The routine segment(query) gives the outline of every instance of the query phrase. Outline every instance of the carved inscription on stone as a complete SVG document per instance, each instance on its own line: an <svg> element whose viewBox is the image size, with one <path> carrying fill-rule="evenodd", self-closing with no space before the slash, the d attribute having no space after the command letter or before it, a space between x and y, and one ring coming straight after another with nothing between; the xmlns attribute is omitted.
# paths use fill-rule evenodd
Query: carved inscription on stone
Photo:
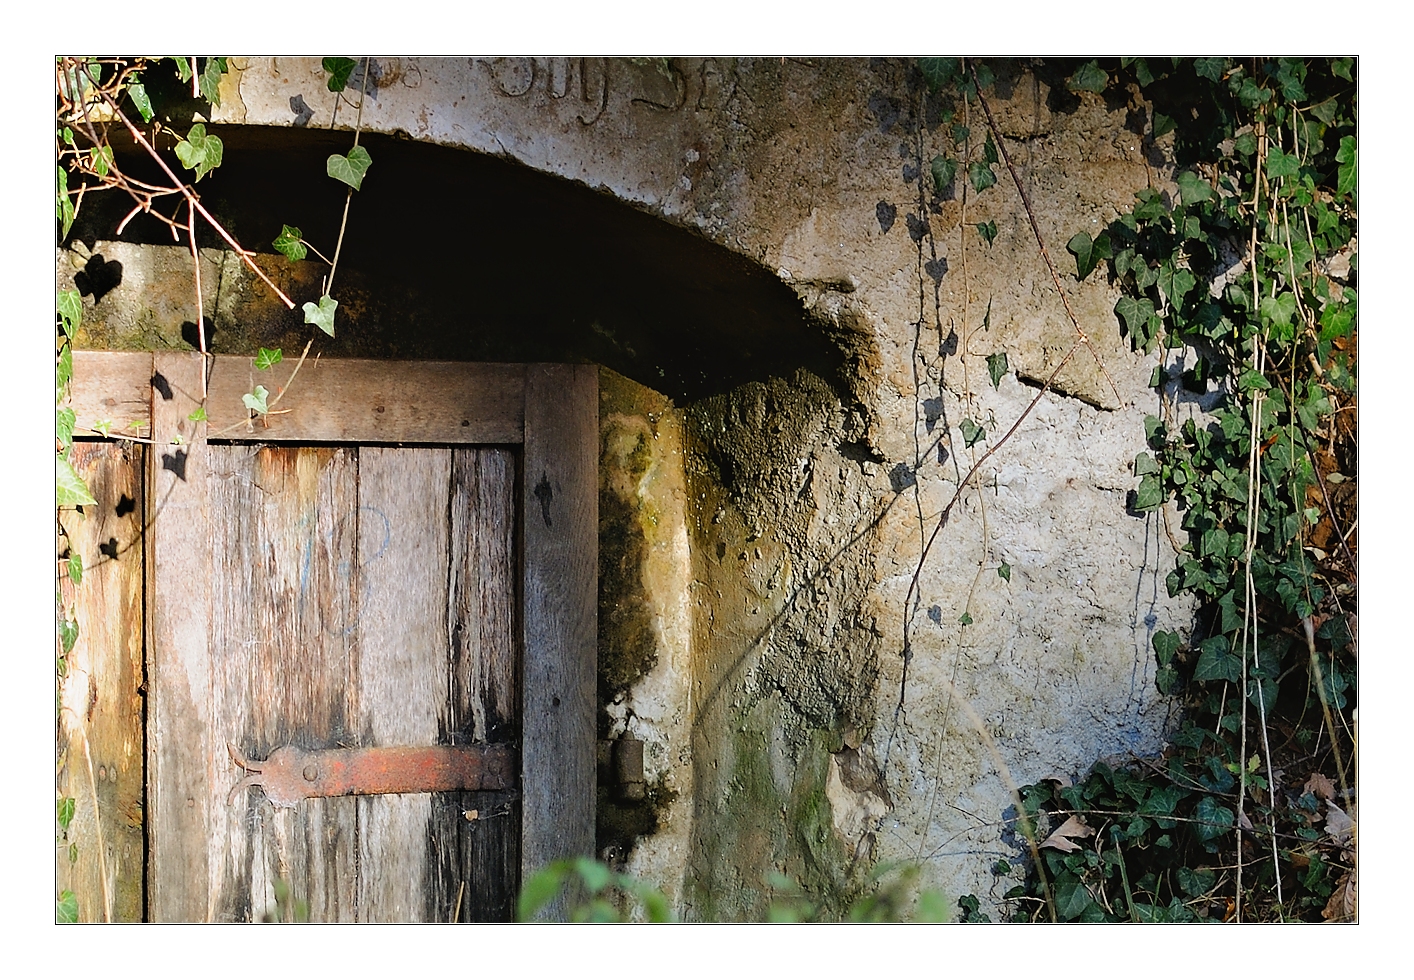
<svg viewBox="0 0 1414 980"><path fill-rule="evenodd" d="M523 100L560 112L569 110L582 126L591 126L603 116L612 101L638 111L669 114L684 111L706 111L722 109L735 93L734 67L715 59L611 59L596 57L518 58L471 59L471 65L484 72L496 94L505 98Z"/></svg>

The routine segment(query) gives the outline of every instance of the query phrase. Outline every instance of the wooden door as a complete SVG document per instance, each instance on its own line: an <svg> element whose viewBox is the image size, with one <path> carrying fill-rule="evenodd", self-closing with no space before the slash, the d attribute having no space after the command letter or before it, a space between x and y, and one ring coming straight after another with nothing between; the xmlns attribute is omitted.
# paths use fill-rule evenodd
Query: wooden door
<svg viewBox="0 0 1414 980"><path fill-rule="evenodd" d="M597 375L590 367L326 361L304 367L268 427L241 424L240 394L262 380L245 358L216 358L208 380L208 421L189 418L201 400L202 360L187 354L151 357L147 575L147 728L148 916L159 921L248 921L276 915L323 921L479 921L511 918L521 877L558 857L592 852L596 539ZM507 790L305 799L292 809L272 807L259 787L231 791L244 774L232 755L258 761L284 745L307 748L503 744L520 753L520 779Z"/></svg>

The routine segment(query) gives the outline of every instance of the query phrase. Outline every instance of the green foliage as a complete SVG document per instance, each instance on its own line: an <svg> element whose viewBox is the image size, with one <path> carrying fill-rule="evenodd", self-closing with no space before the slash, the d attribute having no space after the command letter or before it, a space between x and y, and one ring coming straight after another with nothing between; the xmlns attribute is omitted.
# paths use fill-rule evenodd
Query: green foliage
<svg viewBox="0 0 1414 980"><path fill-rule="evenodd" d="M242 395L242 402L248 410L262 415L267 414L269 410L267 401L269 392L263 385L255 385L253 391Z"/></svg>
<svg viewBox="0 0 1414 980"><path fill-rule="evenodd" d="M61 507L97 504L96 500L91 496L84 481L74 470L64 454L58 454L56 458L56 506Z"/></svg>
<svg viewBox="0 0 1414 980"><path fill-rule="evenodd" d="M70 797L65 797L56 801L56 819L62 833L66 833L75 813L75 800Z"/></svg>
<svg viewBox="0 0 1414 980"><path fill-rule="evenodd" d="M988 356L986 360L989 376L994 389L999 388L1001 378L1005 376L1009 369L1008 358L1005 350Z"/></svg>
<svg viewBox="0 0 1414 980"><path fill-rule="evenodd" d="M1011 567L1008 563L1002 562L998 569L998 574L1000 578L1009 582L1011 578Z"/></svg>
<svg viewBox="0 0 1414 980"><path fill-rule="evenodd" d="M357 65L357 60L343 57L324 57L322 61L322 68L329 76L326 82L328 90L335 93L342 92L347 86L352 73Z"/></svg>
<svg viewBox="0 0 1414 980"><path fill-rule="evenodd" d="M66 889L61 891L56 903L56 922L60 924L67 924L78 923L78 905L76 897L72 891Z"/></svg>
<svg viewBox="0 0 1414 980"><path fill-rule="evenodd" d="M195 178L197 182L221 164L223 153L223 143L216 135L207 135L204 123L196 123L191 127L186 138L179 142L175 148L176 155L184 167L195 170L196 174Z"/></svg>
<svg viewBox="0 0 1414 980"><path fill-rule="evenodd" d="M349 186L355 190L361 189L361 184L364 176L371 165L371 157L365 148L356 145L345 155L334 154L329 156L326 167L329 176Z"/></svg>
<svg viewBox="0 0 1414 980"><path fill-rule="evenodd" d="M960 427L965 447L971 447L986 437L986 432L984 427L971 419L965 417L961 420Z"/></svg>
<svg viewBox="0 0 1414 980"><path fill-rule="evenodd" d="M1098 93L1104 90L1109 81L1108 75L1100 68L1096 60L1092 60L1079 68L1068 80L1068 87L1074 92L1084 91Z"/></svg>
<svg viewBox="0 0 1414 980"><path fill-rule="evenodd" d="M305 315L305 322L314 324L331 337L335 335L334 324L334 315L339 303L327 294L320 298L317 304L313 302L305 302L302 308Z"/></svg>
<svg viewBox="0 0 1414 980"><path fill-rule="evenodd" d="M267 370L276 364L280 363L283 358L281 349L268 349L260 347L257 355L254 360L254 365L257 370Z"/></svg>
<svg viewBox="0 0 1414 980"><path fill-rule="evenodd" d="M299 228L286 225L282 225L282 230L273 243L273 247L282 254L292 263L302 260L308 255L308 249L302 238L302 233Z"/></svg>
<svg viewBox="0 0 1414 980"><path fill-rule="evenodd" d="M584 857L554 862L533 875L524 883L517 905L517 919L522 922L533 921L545 907L564 891L577 899L571 911L571 920L575 922L632 922L635 907L648 922L661 923L674 921L668 900L658 889L632 876L616 873L600 862Z"/></svg>
<svg viewBox="0 0 1414 980"><path fill-rule="evenodd" d="M997 235L997 227L995 221L986 221L988 222L977 223L975 226L979 234L987 243L989 247L992 245Z"/></svg>
<svg viewBox="0 0 1414 980"><path fill-rule="evenodd" d="M1183 161L1172 196L1148 188L1094 240L1081 231L1068 244L1082 279L1102 262L1121 294L1114 314L1136 350L1184 351L1182 376L1157 368L1152 381L1166 405L1177 385L1212 398L1206 416L1175 424L1168 409L1145 419L1147 450L1134 459L1131 509L1177 520L1185 537L1166 583L1170 595L1190 594L1200 605L1192 630L1156 630L1151 637L1157 690L1183 700L1187 717L1161 761L1128 771L1097 765L1079 784L1023 787L1027 821L1049 812L1052 829L1070 817L1083 818L1097 833L1041 850L1056 916L1067 921L1189 921L1235 915L1237 824L1250 829L1240 901L1243 919L1319 919L1340 878L1353 865L1349 842L1320 827L1320 810L1337 806L1328 787L1345 780L1353 750L1354 642L1346 624L1355 596L1355 570L1341 540L1354 521L1353 501L1340 510L1321 484L1354 469L1354 429L1335 414L1354 405L1354 339L1358 300L1354 276L1325 272L1355 238L1355 97L1348 60L1206 59L1088 64L1072 76L1072 89L1116 93L1137 82L1150 102L1156 139L1163 123ZM1035 868L1026 884L1013 890L1019 919L1048 916ZM1322 786L1323 800L1314 800L1306 784Z"/></svg>

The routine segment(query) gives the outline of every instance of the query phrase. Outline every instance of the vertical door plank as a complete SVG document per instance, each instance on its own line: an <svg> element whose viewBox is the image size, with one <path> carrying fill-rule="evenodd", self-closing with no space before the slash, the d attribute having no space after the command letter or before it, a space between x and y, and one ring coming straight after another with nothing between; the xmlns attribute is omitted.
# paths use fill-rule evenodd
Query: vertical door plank
<svg viewBox="0 0 1414 980"><path fill-rule="evenodd" d="M441 720L442 741L460 745L471 742L516 743L520 733L518 591L516 552L515 455L506 449L481 448L453 450L449 589L450 687ZM458 921L506 921L513 918L520 877L520 803L518 790L433 794L434 905Z"/></svg>
<svg viewBox="0 0 1414 980"><path fill-rule="evenodd" d="M149 524L149 733L148 746L150 859L149 864L149 917L155 921L207 921L210 916L209 816L216 797L225 797L213 779L209 700L209 616L211 564L205 423L187 418L201 405L203 360L199 354L155 353L151 416L154 439L146 499Z"/></svg>
<svg viewBox="0 0 1414 980"><path fill-rule="evenodd" d="M135 922L143 918L143 725L141 695L143 642L142 452L137 445L79 442L72 447L72 465L85 480L98 504L60 511L70 551L81 557L84 570L78 587L65 576L60 580L64 598L78 622L78 639L66 659L58 724L58 792L75 801L74 817L57 852L57 886L75 893L80 922Z"/></svg>
<svg viewBox="0 0 1414 980"><path fill-rule="evenodd" d="M448 580L448 509L451 455L449 450L363 448L360 452L359 485L360 680L364 744L385 746L434 744L439 736L439 716L448 696L447 584ZM446 919L450 911L431 908L427 847L432 794L357 797L359 820L359 872L357 906L362 921L404 922Z"/></svg>
<svg viewBox="0 0 1414 980"><path fill-rule="evenodd" d="M550 861L569 856L593 854L595 773L594 762L597 617L597 532L598 382L596 366L539 364L527 366L522 522L524 536L523 705L523 814L522 875L527 878ZM565 918L564 901L546 908L545 917Z"/></svg>
<svg viewBox="0 0 1414 980"><path fill-rule="evenodd" d="M228 741L250 759L263 759L283 744L315 749L354 744L357 736L350 726L357 713L357 602L352 572L357 562L356 450L312 447L211 446L213 573L213 771L223 772L227 789L242 775L225 754ZM314 922L353 919L356 810L351 800L309 800L294 809L272 809L259 789L251 789L212 817L211 851L219 884L215 918L225 921L245 921L302 907ZM292 902L276 910L276 883L288 887Z"/></svg>

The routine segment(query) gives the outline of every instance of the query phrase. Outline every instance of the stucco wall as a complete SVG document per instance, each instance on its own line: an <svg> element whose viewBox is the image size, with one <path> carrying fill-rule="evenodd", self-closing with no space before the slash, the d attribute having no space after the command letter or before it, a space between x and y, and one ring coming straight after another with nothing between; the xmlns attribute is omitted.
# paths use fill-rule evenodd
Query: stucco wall
<svg viewBox="0 0 1414 980"><path fill-rule="evenodd" d="M1095 348L1077 352L1018 432L986 465L922 559L939 514L967 470L1020 415L1076 339L1007 172L983 194L934 195L927 164L936 153L958 154L940 109L907 60L377 59L371 72L363 128L493 155L585 187L727 250L794 291L796 326L834 353L828 371L783 331L774 369L744 382L689 389L629 353L604 377L601 546L612 556L600 615L604 738L627 733L644 740L653 812L632 847L609 856L665 887L687 919L763 916L774 871L796 877L828 905L842 907L875 861L920 860L924 884L996 899L1010 886L989 872L996 858L1020 853L1001 822L1011 802L1007 783L1079 774L1098 758L1155 753L1174 708L1155 692L1149 638L1155 628L1186 629L1192 609L1161 586L1174 554L1160 517L1126 514L1132 457L1144 448L1144 416L1159 409L1147 384L1158 357L1131 353L1111 312L1116 296L1099 275L1077 284L1064 244L1077 230L1098 231L1146 185L1169 187L1165 145L1148 145L1130 128L1141 109L1052 89L1053 69L1000 61L991 104L1075 311ZM335 107L316 59L235 59L214 123L327 129ZM143 314L140 294L93 316L89 343L104 346L144 329L156 345L179 344L179 294L163 300L173 311ZM139 270L180 265L181 250L105 244ZM208 261L228 304L252 290L235 263L212 250ZM957 105L978 144L987 126L976 104ZM966 448L959 427L964 417L984 423L988 437ZM562 347L598 360L590 326ZM993 388L985 356L1006 352L1010 371ZM642 329L671 339L680 326L667 317ZM998 232L989 245L974 226L991 220ZM350 128L355 113L342 106L334 127ZM553 263L536 272L554 289Z"/></svg>

